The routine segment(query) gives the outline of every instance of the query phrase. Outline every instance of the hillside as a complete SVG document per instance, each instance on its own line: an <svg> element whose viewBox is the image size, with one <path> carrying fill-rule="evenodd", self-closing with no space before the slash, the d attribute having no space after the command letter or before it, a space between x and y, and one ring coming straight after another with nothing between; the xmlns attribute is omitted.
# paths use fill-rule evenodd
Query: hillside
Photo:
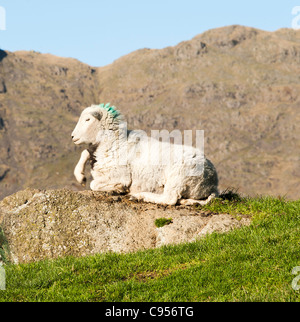
<svg viewBox="0 0 300 322"><path fill-rule="evenodd" d="M205 130L205 153L216 165L220 179L220 188L235 187L242 193L251 195L258 194L284 195L293 199L300 198L299 184L300 180L300 96L300 31L286 29L270 32L239 26L231 26L208 31L176 46L160 50L142 49L120 58L112 64L101 68L91 67L73 59L62 58L34 52L0 52L0 198L27 187L44 189L65 187L74 190L81 189L73 177L73 170L81 149L73 146L70 136L81 110L85 107L95 103L110 102L118 107L126 117L130 128L149 130L164 129Z"/></svg>

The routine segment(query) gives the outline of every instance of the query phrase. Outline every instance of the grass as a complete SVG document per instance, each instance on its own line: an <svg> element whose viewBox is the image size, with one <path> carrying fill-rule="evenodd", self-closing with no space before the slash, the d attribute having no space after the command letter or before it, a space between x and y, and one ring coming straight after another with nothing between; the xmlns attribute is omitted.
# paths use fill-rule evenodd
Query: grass
<svg viewBox="0 0 300 322"><path fill-rule="evenodd" d="M155 222L155 226L158 228L165 227L163 226L167 225L171 224L173 219L171 218L158 218L160 219L156 219Z"/></svg>
<svg viewBox="0 0 300 322"><path fill-rule="evenodd" d="M300 213L300 201L287 201L281 198L262 197L252 198L228 197L216 200L205 208L215 212L230 213L236 216L246 215L253 217L252 225L224 234L215 233L193 243L171 246L129 254L105 254L80 258L67 257L51 261L45 261L28 264L5 266L7 291L0 291L0 301L83 301L146 302L161 301L165 302L186 301L270 301L283 302L287 301L298 302L300 298L300 291L295 291L292 287L292 282L296 276L292 274L293 267L300 266L300 231L299 227Z"/></svg>

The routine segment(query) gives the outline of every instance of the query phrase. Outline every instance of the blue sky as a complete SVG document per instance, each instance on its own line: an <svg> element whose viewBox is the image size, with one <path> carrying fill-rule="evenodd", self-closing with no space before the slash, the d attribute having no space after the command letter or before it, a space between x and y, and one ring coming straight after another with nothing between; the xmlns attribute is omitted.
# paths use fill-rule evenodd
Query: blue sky
<svg viewBox="0 0 300 322"><path fill-rule="evenodd" d="M270 31L285 27L290 28L293 20L292 9L296 6L300 6L300 1L280 0L258 0L244 1L228 0L224 1L207 0L203 1L195 0L55 0L48 1L35 0L0 0L0 6L6 9L6 30L0 30L0 48L8 51L25 50L33 50L65 57L73 57L93 66L102 66L110 63L122 56L140 48L162 48L175 45L182 41L191 39L196 35L210 29L235 24L244 25Z"/></svg>

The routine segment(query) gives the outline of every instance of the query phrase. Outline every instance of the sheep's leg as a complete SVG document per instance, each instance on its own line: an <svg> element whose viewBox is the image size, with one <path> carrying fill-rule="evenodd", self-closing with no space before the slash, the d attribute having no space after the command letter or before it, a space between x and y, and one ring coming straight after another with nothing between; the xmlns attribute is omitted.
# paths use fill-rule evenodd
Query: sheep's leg
<svg viewBox="0 0 300 322"><path fill-rule="evenodd" d="M203 206L211 202L211 200L217 197L218 196L214 193L213 193L205 200L186 199L182 199L178 202L182 205L190 206L193 205L198 204L202 206Z"/></svg>
<svg viewBox="0 0 300 322"><path fill-rule="evenodd" d="M173 194L168 194L164 193L162 194L158 194L147 192L140 192L142 193L137 193L130 195L134 198L138 200L143 200L144 202L148 202L152 203L170 205L174 205L176 204L178 199L177 195Z"/></svg>
<svg viewBox="0 0 300 322"><path fill-rule="evenodd" d="M179 185L177 177L175 181L171 179L171 180L167 181L164 188L164 192L161 194L159 194L148 192L132 193L132 197L146 202L159 204L170 205L176 205L176 204L181 195L182 188L179 182Z"/></svg>
<svg viewBox="0 0 300 322"><path fill-rule="evenodd" d="M123 193L127 190L125 186L119 183L115 184L107 184L103 182L95 180L91 182L90 187L92 191L110 192Z"/></svg>
<svg viewBox="0 0 300 322"><path fill-rule="evenodd" d="M82 153L79 161L75 168L74 173L75 177L78 182L84 186L86 185L85 168L87 162L90 158L90 153L87 151L89 150L84 150Z"/></svg>

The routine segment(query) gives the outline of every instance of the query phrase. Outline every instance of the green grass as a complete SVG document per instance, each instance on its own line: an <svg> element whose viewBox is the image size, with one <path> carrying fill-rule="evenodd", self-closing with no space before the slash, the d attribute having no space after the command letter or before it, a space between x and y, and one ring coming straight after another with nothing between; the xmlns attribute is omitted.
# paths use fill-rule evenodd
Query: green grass
<svg viewBox="0 0 300 322"><path fill-rule="evenodd" d="M165 227L163 226L167 225L171 224L173 219L171 218L158 218L160 219L156 219L155 222L155 226L158 228Z"/></svg>
<svg viewBox="0 0 300 322"><path fill-rule="evenodd" d="M194 243L163 247L158 249L129 254L107 254L78 258L69 257L51 261L46 261L28 264L6 266L7 291L0 291L0 301L146 301L293 301L300 301L300 291L293 290L292 281L296 276L292 274L293 267L300 266L300 201L286 201L281 198L260 197L256 198L228 198L229 200L218 199L204 208L221 213L230 213L236 216L247 215L253 217L252 225L224 234L214 233Z"/></svg>

